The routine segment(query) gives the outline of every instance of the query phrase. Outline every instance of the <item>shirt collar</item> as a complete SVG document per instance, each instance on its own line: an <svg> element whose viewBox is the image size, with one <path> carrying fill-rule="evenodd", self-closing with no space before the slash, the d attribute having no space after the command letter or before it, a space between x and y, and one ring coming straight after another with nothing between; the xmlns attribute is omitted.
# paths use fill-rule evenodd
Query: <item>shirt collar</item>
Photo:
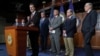
<svg viewBox="0 0 100 56"><path fill-rule="evenodd" d="M88 13L92 10L91 9L86 12Z"/></svg>
<svg viewBox="0 0 100 56"><path fill-rule="evenodd" d="M72 15L67 18L71 19Z"/></svg>
<svg viewBox="0 0 100 56"><path fill-rule="evenodd" d="M54 17L57 18L59 16L57 15Z"/></svg>
<svg viewBox="0 0 100 56"><path fill-rule="evenodd" d="M41 20L44 20L46 18L41 18Z"/></svg>
<svg viewBox="0 0 100 56"><path fill-rule="evenodd" d="M33 14L31 15L33 15L37 12L35 11L31 13Z"/></svg>

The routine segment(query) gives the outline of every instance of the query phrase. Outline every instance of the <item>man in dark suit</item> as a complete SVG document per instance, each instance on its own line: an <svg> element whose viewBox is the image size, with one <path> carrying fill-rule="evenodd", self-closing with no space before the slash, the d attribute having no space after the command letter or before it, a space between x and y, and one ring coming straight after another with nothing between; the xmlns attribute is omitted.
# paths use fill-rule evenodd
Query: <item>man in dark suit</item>
<svg viewBox="0 0 100 56"><path fill-rule="evenodd" d="M84 40L84 46L86 54L86 56L94 56L93 53L90 42L92 38L92 37L95 33L95 28L97 21L97 12L93 10L92 9L93 6L92 3L86 3L84 7L85 10L87 14L86 15L83 21L82 25L82 29L81 29L83 34Z"/></svg>
<svg viewBox="0 0 100 56"><path fill-rule="evenodd" d="M34 9L36 9L34 4L31 3L29 6L29 7L31 14L31 15L26 18L29 18L29 21L27 22L27 26L32 27L33 27L33 26L38 28L39 30L39 24L40 18L39 13ZM39 48L38 43L39 31L29 31L29 36L31 44L32 50L32 56L38 56Z"/></svg>
<svg viewBox="0 0 100 56"><path fill-rule="evenodd" d="M46 51L47 45L47 40L49 28L48 27L49 21L47 17L46 19L45 12L41 12L40 27L40 39L41 47L41 51Z"/></svg>
<svg viewBox="0 0 100 56"><path fill-rule="evenodd" d="M76 19L73 15L73 11L70 9L68 9L66 13L66 19L63 26L63 30L64 42L66 51L65 55L68 56L74 56L74 46L73 39L74 35L76 32Z"/></svg>

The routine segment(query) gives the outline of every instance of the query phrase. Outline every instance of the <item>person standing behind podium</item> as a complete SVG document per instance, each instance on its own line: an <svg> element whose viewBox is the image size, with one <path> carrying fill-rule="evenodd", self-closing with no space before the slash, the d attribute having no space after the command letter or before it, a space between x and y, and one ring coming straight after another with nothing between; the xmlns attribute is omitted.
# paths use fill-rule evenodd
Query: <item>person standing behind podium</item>
<svg viewBox="0 0 100 56"><path fill-rule="evenodd" d="M66 12L66 14L67 16L65 21L63 25L63 30L64 42L66 51L65 55L68 56L74 56L74 45L73 38L76 32L76 19L73 15L73 11L70 9L69 8Z"/></svg>
<svg viewBox="0 0 100 56"><path fill-rule="evenodd" d="M61 35L60 27L62 23L62 19L59 15L59 11L56 9L55 8L53 12L54 16L53 18L50 18L49 23L49 30L51 43L51 51L55 53L57 54L55 55L59 55L60 53L60 33Z"/></svg>
<svg viewBox="0 0 100 56"><path fill-rule="evenodd" d="M84 19L82 25L82 29L81 30L83 34L84 40L84 47L86 54L86 56L94 56L91 46L90 42L92 38L92 37L95 33L95 28L97 21L97 12L94 10L92 10L93 6L92 3L86 3L84 7L85 10L87 14Z"/></svg>
<svg viewBox="0 0 100 56"><path fill-rule="evenodd" d="M19 24L17 17L15 20L14 26L19 26L20 22Z"/></svg>
<svg viewBox="0 0 100 56"><path fill-rule="evenodd" d="M16 17L15 21L14 26L25 26L25 20L23 18L20 23Z"/></svg>
<svg viewBox="0 0 100 56"><path fill-rule="evenodd" d="M29 27L33 27L33 26L38 28L39 30L39 24L40 18L39 13L34 9L36 9L34 4L32 3L30 3L29 7L31 14L31 15L26 18L29 18L29 20L26 25ZM29 34L28 32L30 40L32 49L32 55L30 56L38 56L39 50L38 37L39 39L39 31L29 31Z"/></svg>
<svg viewBox="0 0 100 56"><path fill-rule="evenodd" d="M25 26L25 20L23 18L21 21L21 26Z"/></svg>
<svg viewBox="0 0 100 56"><path fill-rule="evenodd" d="M40 27L40 41L41 47L41 51L46 51L47 45L47 39L48 35L49 31L48 33L49 29L49 26L48 28L49 21L47 17L46 19L45 12L41 12Z"/></svg>

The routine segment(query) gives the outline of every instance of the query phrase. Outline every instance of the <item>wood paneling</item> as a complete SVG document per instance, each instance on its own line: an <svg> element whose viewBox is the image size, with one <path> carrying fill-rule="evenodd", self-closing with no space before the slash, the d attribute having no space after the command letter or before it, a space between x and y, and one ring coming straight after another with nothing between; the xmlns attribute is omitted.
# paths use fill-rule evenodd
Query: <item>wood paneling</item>
<svg viewBox="0 0 100 56"><path fill-rule="evenodd" d="M84 38L83 40L84 36L83 38L81 31L82 22L85 16L85 13L76 13L76 16L80 19L81 23L80 21L80 25L81 26L77 27L77 33L75 35L74 39L74 43L75 47L82 47L83 49L84 45ZM96 34L92 37L91 42L91 46L92 44L93 49L100 49L100 31L96 31ZM64 46L63 37L61 37L61 46ZM48 46L50 46L50 40L48 36Z"/></svg>

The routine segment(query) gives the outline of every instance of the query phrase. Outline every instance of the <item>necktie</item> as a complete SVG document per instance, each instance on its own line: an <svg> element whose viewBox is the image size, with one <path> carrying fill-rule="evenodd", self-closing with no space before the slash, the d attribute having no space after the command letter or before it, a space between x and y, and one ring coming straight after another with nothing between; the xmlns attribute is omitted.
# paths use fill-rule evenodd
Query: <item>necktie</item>
<svg viewBox="0 0 100 56"><path fill-rule="evenodd" d="M43 20L42 18L40 21L40 28L42 26Z"/></svg>
<svg viewBox="0 0 100 56"><path fill-rule="evenodd" d="M31 19L32 19L34 15L32 13L31 15Z"/></svg>

